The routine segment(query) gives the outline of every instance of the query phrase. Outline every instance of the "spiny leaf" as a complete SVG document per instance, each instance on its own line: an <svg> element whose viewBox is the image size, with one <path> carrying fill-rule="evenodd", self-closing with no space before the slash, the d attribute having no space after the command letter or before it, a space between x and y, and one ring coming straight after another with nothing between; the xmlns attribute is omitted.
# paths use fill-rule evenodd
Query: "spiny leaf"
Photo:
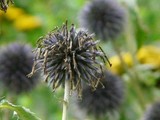
<svg viewBox="0 0 160 120"><path fill-rule="evenodd" d="M15 105L6 100L2 100L0 103L0 109L4 108L8 108L7 109L15 111L18 115L20 119L25 120L41 120L41 119L35 116L35 114L28 109L24 107L19 105Z"/></svg>

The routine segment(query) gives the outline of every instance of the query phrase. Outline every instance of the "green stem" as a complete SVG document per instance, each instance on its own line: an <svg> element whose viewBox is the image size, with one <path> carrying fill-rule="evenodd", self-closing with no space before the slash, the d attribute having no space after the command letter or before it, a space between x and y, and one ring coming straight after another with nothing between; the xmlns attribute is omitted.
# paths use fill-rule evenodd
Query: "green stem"
<svg viewBox="0 0 160 120"><path fill-rule="evenodd" d="M126 37L125 41L126 39L127 48L132 55L133 65L132 70L133 71L129 73L132 74L134 78L134 82L132 82L132 85L136 87L134 88L138 90L136 91L140 91L137 93L141 93L141 95L140 99L141 103L144 107L141 108L145 108L145 106L144 106L146 103L147 102L145 98L143 97L144 93L143 94L141 87L140 89L139 83L138 85L140 79L141 79L138 73L137 72L136 67L133 66L138 64L138 62L135 54L137 51L137 46L134 30L133 23L130 21L132 21L129 13L127 13L127 19L128 17L126 25L127 26L125 30L125 39Z"/></svg>
<svg viewBox="0 0 160 120"><path fill-rule="evenodd" d="M141 88L140 87L138 83L139 78L136 72L135 71L131 72L128 70L128 67L125 62L120 52L119 48L115 42L112 42L113 47L119 58L121 62L123 69L127 72L131 79L132 77L133 80L132 85L134 88L134 89L136 92L138 96L140 104L143 110L144 108L145 110L146 101L144 97L142 96L144 95Z"/></svg>

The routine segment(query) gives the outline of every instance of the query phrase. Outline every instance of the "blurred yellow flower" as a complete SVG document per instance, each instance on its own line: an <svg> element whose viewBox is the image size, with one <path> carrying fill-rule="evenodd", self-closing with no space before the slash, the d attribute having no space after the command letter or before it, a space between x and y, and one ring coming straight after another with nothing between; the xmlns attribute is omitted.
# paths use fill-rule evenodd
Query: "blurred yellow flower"
<svg viewBox="0 0 160 120"><path fill-rule="evenodd" d="M120 60L118 56L117 55L112 57L108 60L112 63L112 66L110 67L108 67L111 71L117 74L121 74L123 72L123 68ZM130 67L134 64L133 63L132 57L130 53L124 53L123 52L122 57L127 66Z"/></svg>
<svg viewBox="0 0 160 120"><path fill-rule="evenodd" d="M7 14L4 14L7 19L10 20L15 20L19 18L20 16L24 14L24 13L23 9L15 7L9 7L6 13Z"/></svg>
<svg viewBox="0 0 160 120"><path fill-rule="evenodd" d="M0 18L4 13L4 12L0 10Z"/></svg>
<svg viewBox="0 0 160 120"><path fill-rule="evenodd" d="M4 17L5 13L5 12L0 10L0 20Z"/></svg>
<svg viewBox="0 0 160 120"><path fill-rule="evenodd" d="M139 50L137 54L137 57L140 63L145 64L150 64L157 68L160 67L160 48L154 46L148 45L150 46L144 46L141 48Z"/></svg>
<svg viewBox="0 0 160 120"><path fill-rule="evenodd" d="M41 21L38 17L29 15L25 15L21 16L17 19L15 20L14 25L18 30L22 30L23 31L27 30L31 30L41 26Z"/></svg>
<svg viewBox="0 0 160 120"><path fill-rule="evenodd" d="M137 60L140 62L138 63L145 64L149 64L154 66L152 67L159 68L160 68L160 48L153 46L149 45L151 46L143 46L142 49L141 47L137 53ZM116 55L114 56L109 59L112 64L112 67L108 67L107 65L108 70L109 69L113 72L117 74L120 74L124 72L124 70L120 60L118 56ZM132 55L129 53L123 53L122 56L124 61L128 67L132 67L133 66L133 62Z"/></svg>

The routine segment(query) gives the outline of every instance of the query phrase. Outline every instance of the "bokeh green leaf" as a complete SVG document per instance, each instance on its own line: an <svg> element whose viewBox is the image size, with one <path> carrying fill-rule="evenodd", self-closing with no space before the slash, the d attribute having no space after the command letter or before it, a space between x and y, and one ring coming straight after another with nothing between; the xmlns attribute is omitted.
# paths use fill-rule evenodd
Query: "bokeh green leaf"
<svg viewBox="0 0 160 120"><path fill-rule="evenodd" d="M2 100L0 103L0 107L1 109L5 108L13 111L16 112L20 119L25 120L41 120L41 119L35 116L35 114L28 109L24 107L19 105L15 105L6 100Z"/></svg>

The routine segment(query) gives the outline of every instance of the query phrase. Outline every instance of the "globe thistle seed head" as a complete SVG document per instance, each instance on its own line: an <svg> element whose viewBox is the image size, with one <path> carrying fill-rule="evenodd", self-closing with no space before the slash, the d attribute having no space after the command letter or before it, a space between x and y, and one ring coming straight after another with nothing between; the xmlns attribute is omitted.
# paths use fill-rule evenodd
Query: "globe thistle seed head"
<svg viewBox="0 0 160 120"><path fill-rule="evenodd" d="M5 87L9 89L12 92L14 92L18 94L22 92L25 92L32 89L36 84L38 82L38 78L39 74L37 72L33 77L29 78L28 79L27 74L31 71L33 63L34 54L33 54L30 46L28 45L24 45L16 43L14 43L9 45L3 49L2 50L0 54L0 79L3 84L4 82Z"/></svg>
<svg viewBox="0 0 160 120"><path fill-rule="evenodd" d="M13 0L0 0L0 9L5 12L6 12L10 2L11 3L13 4L14 3Z"/></svg>
<svg viewBox="0 0 160 120"><path fill-rule="evenodd" d="M157 102L155 103L151 106L149 108L146 112L144 118L144 120L160 120L160 102Z"/></svg>
<svg viewBox="0 0 160 120"><path fill-rule="evenodd" d="M102 117L107 113L112 113L117 110L120 106L123 100L124 94L124 88L122 80L117 76L116 76L111 73L107 71L104 74L104 76L101 81L105 87L103 88L99 85L97 89L94 91L90 88L87 86L85 86L82 93L83 99L78 103L79 107L86 110L88 114L90 114L96 117L97 118Z"/></svg>
<svg viewBox="0 0 160 120"><path fill-rule="evenodd" d="M125 19L125 12L123 8L114 0L93 0L85 6L81 12L80 17L80 23L82 26L83 27L96 34L100 39L105 40L114 39L123 31Z"/></svg>
<svg viewBox="0 0 160 120"><path fill-rule="evenodd" d="M101 73L101 63L97 60L98 58L99 57L105 60L105 56L103 52L97 47L97 42L99 41L94 41L93 39L93 35L88 34L87 32L83 31L76 32L76 30L73 23L69 31L67 25L67 21L61 28L57 28L45 36L39 39L37 48L34 50L35 54L35 67L37 63L41 63L39 68L43 70L44 75L46 75L46 80L50 85L51 83L54 91L59 86L64 84L64 81L69 80L70 84L70 90L78 90L79 95L81 95L81 81L85 81L93 87L96 87L96 85L99 81L99 77L98 79L95 75L95 73ZM33 65L33 69L30 75L31 75L36 71Z"/></svg>

